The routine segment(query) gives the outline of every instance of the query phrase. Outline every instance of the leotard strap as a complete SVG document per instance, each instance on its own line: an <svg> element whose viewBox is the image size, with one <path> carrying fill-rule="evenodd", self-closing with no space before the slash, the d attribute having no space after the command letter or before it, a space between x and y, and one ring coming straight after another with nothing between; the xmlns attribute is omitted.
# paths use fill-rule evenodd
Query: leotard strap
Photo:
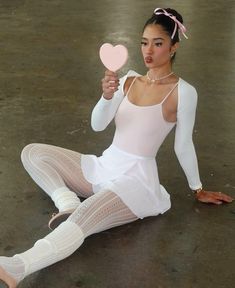
<svg viewBox="0 0 235 288"><path fill-rule="evenodd" d="M179 81L173 86L173 87L167 94L164 99L159 103L162 104L166 101L166 100L171 94L178 85Z"/></svg>
<svg viewBox="0 0 235 288"><path fill-rule="evenodd" d="M135 77L134 78L131 83L126 94L126 98L128 95L130 90L134 83L137 78L137 76Z"/></svg>

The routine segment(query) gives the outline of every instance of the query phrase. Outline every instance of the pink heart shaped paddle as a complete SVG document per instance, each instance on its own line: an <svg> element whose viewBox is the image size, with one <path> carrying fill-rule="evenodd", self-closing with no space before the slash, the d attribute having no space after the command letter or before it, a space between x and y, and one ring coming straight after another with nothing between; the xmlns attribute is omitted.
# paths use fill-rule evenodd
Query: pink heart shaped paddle
<svg viewBox="0 0 235 288"><path fill-rule="evenodd" d="M114 46L109 43L105 43L100 47L99 56L100 54L100 58L105 67L111 71L115 72L123 66L126 62L128 58L128 51L126 47L122 45L118 45Z"/></svg>

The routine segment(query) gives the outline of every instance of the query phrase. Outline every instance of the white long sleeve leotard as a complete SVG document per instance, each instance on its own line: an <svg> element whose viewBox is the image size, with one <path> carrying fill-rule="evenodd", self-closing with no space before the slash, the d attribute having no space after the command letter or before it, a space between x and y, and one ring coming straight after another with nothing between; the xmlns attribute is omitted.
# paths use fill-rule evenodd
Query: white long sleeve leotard
<svg viewBox="0 0 235 288"><path fill-rule="evenodd" d="M193 143L192 138L197 102L197 93L195 88L180 78L178 84L178 98L177 119L177 123L170 123L164 120L162 114L162 104L149 106L139 106L132 104L124 94L124 84L128 76L141 76L133 71L129 71L125 76L120 79L119 91L115 92L112 100L107 100L101 97L93 110L91 120L92 128L96 131L103 131L115 117L116 129L112 145L106 150L100 158L93 155L84 155L82 158L82 166L85 177L93 184L94 192L100 189L108 188L117 193L136 215L142 218L146 216L155 215L165 212L170 207L169 196L165 189L159 184L156 166L153 161L160 146L172 128L176 125L174 149L181 166L187 178L190 188L194 190L201 187L201 183L199 175L197 159ZM133 183L138 179L141 189ZM131 191L131 187L133 191L128 193L125 190ZM143 201L147 197L149 201Z"/></svg>

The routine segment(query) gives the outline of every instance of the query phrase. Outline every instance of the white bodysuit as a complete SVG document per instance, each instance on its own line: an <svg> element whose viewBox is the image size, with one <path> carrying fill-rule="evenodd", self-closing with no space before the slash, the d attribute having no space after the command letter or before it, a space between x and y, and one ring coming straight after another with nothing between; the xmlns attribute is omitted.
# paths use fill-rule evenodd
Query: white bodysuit
<svg viewBox="0 0 235 288"><path fill-rule="evenodd" d="M170 208L170 197L164 187L159 183L157 167L155 158L159 148L171 130L176 125L174 148L178 159L184 171L191 189L197 189L201 187L198 169L198 165L192 137L197 101L197 94L195 88L180 78L177 84L178 90L178 98L177 119L176 123L167 122L163 117L162 110L162 104L175 87L174 87L160 104L148 106L139 106L130 102L128 98L128 91L126 97L124 94L124 85L127 77L136 76L141 76L133 71L129 71L125 76L120 79L119 91L115 92L112 100L107 100L102 97L93 109L91 121L92 128L96 131L101 131L105 129L111 121L115 118L115 122L116 128L112 144L103 152L102 156L98 157L94 155L82 155L82 170L86 180L92 183L94 193L107 189L112 191L117 194L136 216L140 218L162 214Z"/></svg>

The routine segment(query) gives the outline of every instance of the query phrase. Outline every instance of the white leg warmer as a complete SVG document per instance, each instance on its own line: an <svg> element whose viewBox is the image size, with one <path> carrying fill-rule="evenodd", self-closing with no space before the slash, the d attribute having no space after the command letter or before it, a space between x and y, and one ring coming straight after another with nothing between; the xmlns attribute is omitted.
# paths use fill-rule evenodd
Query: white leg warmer
<svg viewBox="0 0 235 288"><path fill-rule="evenodd" d="M63 211L74 209L76 209L81 203L80 199L78 198L77 194L71 191L66 187L62 187L57 189L52 193L51 197L56 206L60 212Z"/></svg>
<svg viewBox="0 0 235 288"><path fill-rule="evenodd" d="M102 231L134 221L138 219L116 194L111 191L100 191L82 202L80 206L73 212L69 218L44 238L36 242L34 246L24 253L18 254L13 257L0 257L0 280L2 275L2 279L6 278L7 274L11 276L18 284L23 278L32 273L55 263L67 257L80 247L84 240L84 238L92 234Z"/></svg>
<svg viewBox="0 0 235 288"><path fill-rule="evenodd" d="M77 250L84 241L84 235L78 225L72 222L66 221L59 226L52 232L42 239L38 240L32 248L23 253L15 255L14 257L18 257L24 262L25 268L25 272L23 278L32 273L55 263L67 257Z"/></svg>

